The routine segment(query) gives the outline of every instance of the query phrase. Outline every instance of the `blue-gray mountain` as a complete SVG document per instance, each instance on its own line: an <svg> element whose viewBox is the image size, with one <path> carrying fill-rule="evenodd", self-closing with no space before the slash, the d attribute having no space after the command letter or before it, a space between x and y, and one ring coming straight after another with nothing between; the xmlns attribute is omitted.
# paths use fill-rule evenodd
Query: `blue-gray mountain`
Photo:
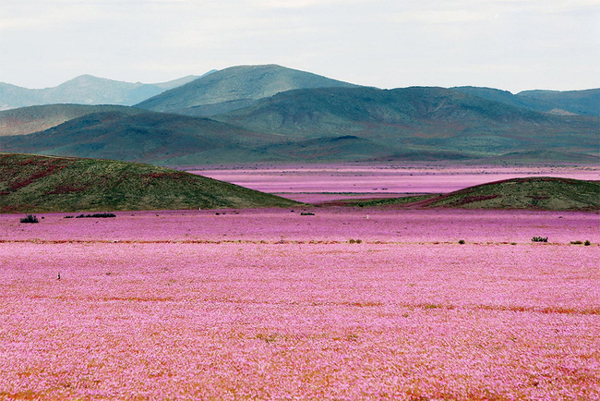
<svg viewBox="0 0 600 401"><path fill-rule="evenodd" d="M23 152L129 160L172 165L266 161L290 162L295 161L433 160L448 159L524 162L598 162L600 149L599 117L592 112L598 90L553 93L551 97L544 91L518 94L487 88L453 88L418 87L388 90L358 86L275 65L234 67L215 72L152 98L131 108L56 105L0 112L0 152ZM192 117L176 113L197 115L210 114L212 119ZM141 108L152 108L162 112L151 112ZM31 134L36 129L53 128Z"/></svg>
<svg viewBox="0 0 600 401"><path fill-rule="evenodd" d="M124 82L95 77L90 75L82 75L55 87L42 89L29 89L5 83L0 83L0 110L10 109L28 106L63 103L95 105L102 104L133 105L172 88L182 85L199 77L197 76L189 76L163 83L149 84Z"/></svg>
<svg viewBox="0 0 600 401"><path fill-rule="evenodd" d="M136 106L155 111L176 113L194 116L211 116L250 106L260 99L267 98L281 92L297 89L305 89L331 87L357 87L355 85L306 72L274 65L260 65L256 66L239 66L227 68L202 77L189 83L170 90L140 103Z"/></svg>
<svg viewBox="0 0 600 401"><path fill-rule="evenodd" d="M539 90L525 91L514 94L510 92L491 88L471 87L457 87L453 89L489 100L537 111L565 115L572 114L596 116L600 116L600 88L596 89L573 91L557 91Z"/></svg>
<svg viewBox="0 0 600 401"><path fill-rule="evenodd" d="M213 117L219 120L153 112L106 112L87 115L35 134L3 137L0 143L0 151L36 153L114 159L173 165L266 161L321 161L478 159L489 158L501 161L504 154L514 161L541 161L595 162L598 156L597 118L588 116L569 116L546 114L487 100L450 89L424 87L391 90L357 87L353 88L323 88L286 91L262 100L249 107Z"/></svg>

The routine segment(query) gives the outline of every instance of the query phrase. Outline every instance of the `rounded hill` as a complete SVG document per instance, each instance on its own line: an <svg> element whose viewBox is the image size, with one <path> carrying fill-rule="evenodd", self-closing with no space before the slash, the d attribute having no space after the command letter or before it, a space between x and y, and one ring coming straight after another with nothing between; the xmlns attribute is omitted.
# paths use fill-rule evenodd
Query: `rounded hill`
<svg viewBox="0 0 600 401"><path fill-rule="evenodd" d="M600 182L551 177L528 177L499 181L467 188L444 195L419 202L419 206L428 207L445 207L475 209L521 209L544 210L600 210Z"/></svg>
<svg viewBox="0 0 600 401"><path fill-rule="evenodd" d="M296 202L224 182L180 171L149 165L116 161L45 156L26 154L0 154L0 213L18 213L135 210L195 209L269 207L284 207L298 204Z"/></svg>

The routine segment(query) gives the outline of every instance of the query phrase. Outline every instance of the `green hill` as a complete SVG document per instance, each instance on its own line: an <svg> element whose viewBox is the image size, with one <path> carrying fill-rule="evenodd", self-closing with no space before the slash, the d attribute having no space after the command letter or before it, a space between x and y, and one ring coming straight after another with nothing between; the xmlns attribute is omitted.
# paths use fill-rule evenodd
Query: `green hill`
<svg viewBox="0 0 600 401"><path fill-rule="evenodd" d="M30 153L121 160L166 165L200 164L208 162L234 162L261 160L266 157L259 147L265 144L277 144L286 139L278 135L257 133L209 119L145 111L139 114L124 113L119 111L89 114L69 121L45 131L27 135L3 137L0 143L0 151L14 153Z"/></svg>
<svg viewBox="0 0 600 401"><path fill-rule="evenodd" d="M532 90L520 92L516 95L522 99L533 100L550 104L555 109L564 110L572 113L584 115L600 116L600 88L595 89L568 91Z"/></svg>
<svg viewBox="0 0 600 401"><path fill-rule="evenodd" d="M249 107L216 116L211 119L147 111L131 108L84 115L44 131L26 135L1 137L0 152L29 153L134 161L162 165L193 165L222 163L295 162L477 160L486 163L513 162L517 163L542 162L596 163L599 157L597 117L548 114L485 99L455 90L431 87L419 87L389 90L361 87L347 88L340 87L290 90L255 102Z"/></svg>
<svg viewBox="0 0 600 401"><path fill-rule="evenodd" d="M509 92L491 88L473 87L468 86L464 87L457 87L452 89L490 100L514 106L536 111L558 114L573 114L593 116L600 116L600 89L595 89L572 91L559 91L537 90L525 91L514 94Z"/></svg>
<svg viewBox="0 0 600 401"><path fill-rule="evenodd" d="M419 206L428 207L443 207L477 209L507 209L562 210L600 210L600 182L550 177L536 177L532 178L519 178L501 181L475 186L423 201Z"/></svg>
<svg viewBox="0 0 600 401"><path fill-rule="evenodd" d="M149 165L103 160L83 159L22 154L0 154L0 213L79 212L90 211L143 210L274 207L287 207L298 203L286 199L204 177L183 172Z"/></svg>
<svg viewBox="0 0 600 401"><path fill-rule="evenodd" d="M498 156L506 153L545 150L561 152L598 154L597 118L585 116L566 116L550 115L481 98L454 90L431 87L419 87L389 90L362 87L358 88L325 88L288 91L263 100L249 107L212 118L255 131L283 134L291 138L309 138L329 136L351 135L371 140L390 148L390 154L413 154L421 152L436 152L461 155L472 158Z"/></svg>
<svg viewBox="0 0 600 401"><path fill-rule="evenodd" d="M368 200L353 200L341 202L329 202L329 204L338 204L350 206L373 207L432 208L492 209L562 210L579 210L583 211L600 210L600 182L550 177L529 177L512 179L488 183L471 187L445 194L430 194L397 198L374 199Z"/></svg>
<svg viewBox="0 0 600 401"><path fill-rule="evenodd" d="M187 84L168 91L140 103L136 107L162 112L174 112L182 114L197 116L209 116L249 106L259 99L266 98L279 93L294 89L328 87L352 87L357 86L348 83L331 79L307 72L283 67L276 65L257 65L255 66L235 66L211 73Z"/></svg>
<svg viewBox="0 0 600 401"><path fill-rule="evenodd" d="M4 111L0 111L0 136L24 135L49 129L65 122L88 114L113 111L122 112L126 114L135 114L145 111L125 106L111 105L97 105L59 104L53 104L51 105L33 106L14 109Z"/></svg>

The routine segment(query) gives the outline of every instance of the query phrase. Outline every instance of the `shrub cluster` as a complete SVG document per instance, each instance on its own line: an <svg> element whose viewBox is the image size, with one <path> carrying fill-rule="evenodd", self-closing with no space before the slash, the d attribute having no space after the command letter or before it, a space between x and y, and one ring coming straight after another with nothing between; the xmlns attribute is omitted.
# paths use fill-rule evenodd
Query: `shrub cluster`
<svg viewBox="0 0 600 401"><path fill-rule="evenodd" d="M310 215L311 216L315 214L311 212L301 212L301 215L304 216L308 216Z"/></svg>
<svg viewBox="0 0 600 401"><path fill-rule="evenodd" d="M39 221L36 215L28 215L24 218L20 219L20 222L23 223L39 223Z"/></svg>
<svg viewBox="0 0 600 401"><path fill-rule="evenodd" d="M584 242L577 240L579 241L571 241L570 244L575 245L579 245L590 246L591 244L592 243L588 240L587 240Z"/></svg>
<svg viewBox="0 0 600 401"><path fill-rule="evenodd" d="M65 219L78 218L112 218L116 217L116 215L112 213L97 213L93 214L89 214L85 215L86 214L81 214L76 216L70 215L64 217Z"/></svg>
<svg viewBox="0 0 600 401"><path fill-rule="evenodd" d="M112 213L96 213L94 214L86 214L88 215L81 214L77 216L74 217L76 218L112 218L116 217L116 215Z"/></svg>
<svg viewBox="0 0 600 401"><path fill-rule="evenodd" d="M349 242L351 244L361 244L362 242L362 240L360 239L350 239Z"/></svg>
<svg viewBox="0 0 600 401"><path fill-rule="evenodd" d="M548 237L539 237L535 236L530 240L533 242L548 242Z"/></svg>

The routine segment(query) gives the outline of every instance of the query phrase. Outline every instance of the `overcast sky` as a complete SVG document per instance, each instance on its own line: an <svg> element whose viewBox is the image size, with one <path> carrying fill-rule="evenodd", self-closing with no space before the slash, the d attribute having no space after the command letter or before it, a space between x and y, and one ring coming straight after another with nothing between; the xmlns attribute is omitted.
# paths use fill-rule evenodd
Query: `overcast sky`
<svg viewBox="0 0 600 401"><path fill-rule="evenodd" d="M465 85L494 87L515 92L528 89L570 90L600 87L600 0L194 0L0 0L0 81L30 88L50 87L83 74L125 81L160 82L236 65L273 63L359 84L388 88L422 85L447 87Z"/></svg>

